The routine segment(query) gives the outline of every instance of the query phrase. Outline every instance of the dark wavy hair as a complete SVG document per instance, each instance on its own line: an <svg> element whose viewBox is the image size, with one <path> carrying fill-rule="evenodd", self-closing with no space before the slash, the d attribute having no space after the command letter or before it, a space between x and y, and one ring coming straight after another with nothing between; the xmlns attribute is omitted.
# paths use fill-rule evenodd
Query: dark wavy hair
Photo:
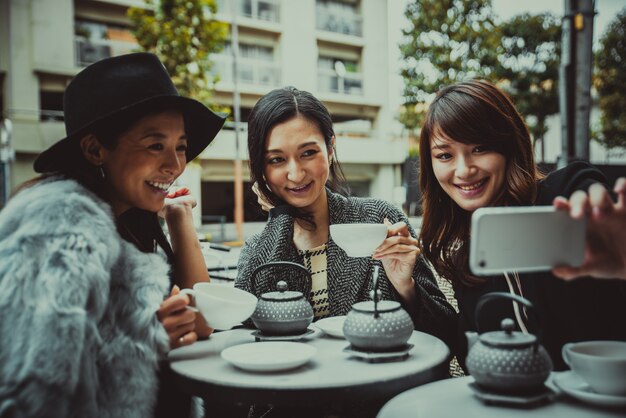
<svg viewBox="0 0 626 418"><path fill-rule="evenodd" d="M276 207L288 205L270 190L265 180L264 173L266 161L265 157L267 140L271 131L275 126L300 116L315 124L323 135L326 147L330 151L332 147L332 140L334 133L331 116L324 104L310 93L291 86L273 90L262 97L253 108L248 119L248 140L249 162L252 182L257 182L259 190L268 202ZM330 172L326 186L334 192L347 196L349 191L341 166L336 157L336 151L333 149L333 162L330 166ZM289 207L290 213L296 217L304 220L313 225L311 215L297 208Z"/></svg>
<svg viewBox="0 0 626 418"><path fill-rule="evenodd" d="M536 199L537 183L543 176L535 164L530 136L527 126L508 95L487 81L471 80L442 88L429 106L419 139L420 159L420 172L419 179L422 196L423 219L420 237L423 253L440 275L453 283L475 285L485 281L470 274L468 263L471 213L458 206L440 186L434 174L430 149L433 136L441 134L463 144L481 144L503 155L506 160L505 185L494 206L532 205Z"/></svg>

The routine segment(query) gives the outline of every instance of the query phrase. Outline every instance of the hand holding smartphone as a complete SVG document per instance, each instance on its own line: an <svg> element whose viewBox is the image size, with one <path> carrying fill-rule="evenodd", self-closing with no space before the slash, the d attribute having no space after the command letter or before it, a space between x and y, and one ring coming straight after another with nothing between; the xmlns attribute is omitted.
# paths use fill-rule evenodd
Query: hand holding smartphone
<svg viewBox="0 0 626 418"><path fill-rule="evenodd" d="M552 206L535 206L533 207L491 207L478 209L472 214L469 263L471 271L476 275L489 275L507 272L528 272L547 271L558 265L580 266L584 259L586 219L574 220L564 211L558 211Z"/></svg>

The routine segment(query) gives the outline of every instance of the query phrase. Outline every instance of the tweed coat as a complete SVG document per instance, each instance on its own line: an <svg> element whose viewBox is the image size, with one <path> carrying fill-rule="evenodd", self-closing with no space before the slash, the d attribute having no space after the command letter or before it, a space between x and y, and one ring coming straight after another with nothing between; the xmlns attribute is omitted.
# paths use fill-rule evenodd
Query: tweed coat
<svg viewBox="0 0 626 418"><path fill-rule="evenodd" d="M271 209L269 219L263 231L249 238L245 243L238 262L238 273L235 286L257 295L276 290L276 282L280 279L287 281L290 289L303 291L305 276L292 270L287 271L274 268L260 271L252 283L251 273L259 266L265 263L275 261L289 261L303 264L303 259L293 243L294 219L283 207ZM373 259L349 257L329 236L327 255L327 279L331 316L347 315L354 303L370 299L369 294L372 287L371 275ZM456 329L456 313L437 286L435 278L422 256L418 256L412 275L414 279L417 298L416 310L407 309L408 312L415 312L412 319L416 329L437 336L449 344L453 342ZM392 224L401 221L406 222L413 237L417 237L405 215L394 206L382 200L371 198L344 197L327 189L330 218L330 224L351 223L382 223L386 217ZM380 268L379 288L382 292L383 299L400 301L400 297L387 277L385 270Z"/></svg>
<svg viewBox="0 0 626 418"><path fill-rule="evenodd" d="M143 253L118 235L110 206L73 180L57 179L45 180L18 193L0 213L0 364L0 416L23 417L152 417L158 386L156 372L159 360L169 348L167 333L154 315L167 291L169 283L167 262L160 255Z"/></svg>

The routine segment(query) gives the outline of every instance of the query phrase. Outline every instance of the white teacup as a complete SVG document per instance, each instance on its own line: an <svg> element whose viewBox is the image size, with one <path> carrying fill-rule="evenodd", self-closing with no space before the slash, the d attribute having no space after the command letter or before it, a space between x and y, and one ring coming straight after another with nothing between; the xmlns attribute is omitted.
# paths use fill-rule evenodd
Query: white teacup
<svg viewBox="0 0 626 418"><path fill-rule="evenodd" d="M182 289L181 293L193 296L197 310L202 314L209 327L220 330L226 330L231 328L235 325L249 318L256 308L257 300L256 296L240 289L235 288L229 284L223 284L202 282L194 284L193 289Z"/></svg>
<svg viewBox="0 0 626 418"><path fill-rule="evenodd" d="M385 224L376 224L354 223L352 224L336 224L330 225L330 234L334 242L341 248L351 257L371 257L374 251L386 239L388 228Z"/></svg>
<svg viewBox="0 0 626 418"><path fill-rule="evenodd" d="M582 342L565 344L562 349L562 356L566 364L598 393L619 396L626 396L626 342L620 341L588 341Z"/></svg>

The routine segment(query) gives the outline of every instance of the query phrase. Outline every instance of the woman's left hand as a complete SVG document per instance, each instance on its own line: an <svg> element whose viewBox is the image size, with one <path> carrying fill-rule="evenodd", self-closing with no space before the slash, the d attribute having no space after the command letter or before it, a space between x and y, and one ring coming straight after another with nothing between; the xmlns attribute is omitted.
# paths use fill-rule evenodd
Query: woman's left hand
<svg viewBox="0 0 626 418"><path fill-rule="evenodd" d="M174 213L191 211L197 204L195 197L190 192L189 188L186 187L172 186L169 191L165 199L163 208L159 212L159 216L167 219L168 216Z"/></svg>
<svg viewBox="0 0 626 418"><path fill-rule="evenodd" d="M402 294L408 289L412 289L414 284L412 277L414 267L420 252L417 239L413 238L410 233L408 225L404 222L399 222L393 225L385 218L385 223L388 227L387 237L383 243L378 247L373 256L374 259L381 260L388 278L397 291Z"/></svg>

